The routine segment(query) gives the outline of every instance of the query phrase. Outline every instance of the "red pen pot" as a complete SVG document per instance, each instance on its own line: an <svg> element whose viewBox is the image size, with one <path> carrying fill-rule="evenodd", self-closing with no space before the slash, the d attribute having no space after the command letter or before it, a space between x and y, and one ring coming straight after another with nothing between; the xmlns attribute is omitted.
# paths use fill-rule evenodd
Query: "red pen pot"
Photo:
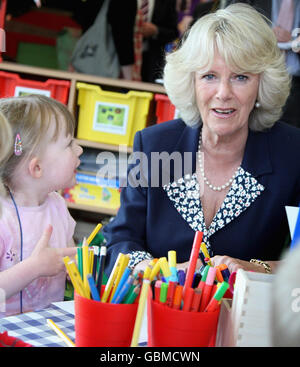
<svg viewBox="0 0 300 367"><path fill-rule="evenodd" d="M138 304L118 304L104 303L82 297L75 292L75 343L76 347L130 347L133 332Z"/></svg>
<svg viewBox="0 0 300 367"><path fill-rule="evenodd" d="M215 342L219 315L219 310L210 313L198 312L190 312L174 309L162 304L153 301L151 291L149 291L148 296L147 312L148 326L148 347L203 347L214 346Z"/></svg>

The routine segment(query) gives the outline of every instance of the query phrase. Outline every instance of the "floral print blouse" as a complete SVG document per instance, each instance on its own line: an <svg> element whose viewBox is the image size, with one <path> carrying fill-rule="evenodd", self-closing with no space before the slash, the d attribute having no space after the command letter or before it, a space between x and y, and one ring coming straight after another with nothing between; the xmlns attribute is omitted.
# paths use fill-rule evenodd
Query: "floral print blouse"
<svg viewBox="0 0 300 367"><path fill-rule="evenodd" d="M163 188L179 214L190 226L195 231L203 231L203 241L206 245L211 256L214 256L209 240L212 235L236 218L252 204L265 188L250 173L239 167L237 174L222 204L208 228L206 227L201 203L199 185L196 174L188 174L181 178L164 186ZM149 253L141 251L135 251L130 254L131 258L129 265L133 267L141 261L154 258Z"/></svg>

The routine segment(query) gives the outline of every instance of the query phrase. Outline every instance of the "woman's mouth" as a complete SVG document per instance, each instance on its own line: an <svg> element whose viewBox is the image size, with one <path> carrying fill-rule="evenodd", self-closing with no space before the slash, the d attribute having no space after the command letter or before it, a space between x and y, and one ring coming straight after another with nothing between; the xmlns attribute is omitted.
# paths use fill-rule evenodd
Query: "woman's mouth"
<svg viewBox="0 0 300 367"><path fill-rule="evenodd" d="M212 110L215 115L219 117L225 118L230 117L233 115L236 110L232 108L222 109L224 108L213 108Z"/></svg>

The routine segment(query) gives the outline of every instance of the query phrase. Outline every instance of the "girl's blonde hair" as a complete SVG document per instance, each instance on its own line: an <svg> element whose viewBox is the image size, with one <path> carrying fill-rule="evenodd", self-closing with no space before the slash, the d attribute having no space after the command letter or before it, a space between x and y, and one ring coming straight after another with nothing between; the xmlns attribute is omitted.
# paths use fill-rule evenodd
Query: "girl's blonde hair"
<svg viewBox="0 0 300 367"><path fill-rule="evenodd" d="M201 123L199 111L196 103L194 81L194 75L196 71L203 73L208 71L214 60L214 57L217 51L231 69L238 73L243 73L247 72L261 75L257 100L261 104L261 108L254 108L249 117L249 128L259 131L271 127L279 119L290 90L290 78L286 68L284 54L279 50L275 36L270 26L270 21L250 6L246 4L234 4L202 17L196 22L186 34L177 50L166 56L166 64L164 70L164 84L168 95L172 103L177 107L183 120L190 126L196 126Z"/></svg>
<svg viewBox="0 0 300 367"><path fill-rule="evenodd" d="M0 173L3 166L7 160L9 156L10 147L11 147L13 139L12 138L12 133L11 128L7 120L4 115L0 112ZM5 189L2 180L0 180L0 195L3 196L5 195ZM0 215L1 213L1 205L0 207Z"/></svg>
<svg viewBox="0 0 300 367"><path fill-rule="evenodd" d="M13 186L12 178L16 168L20 163L29 158L34 154L41 153L45 147L46 136L49 141L55 141L58 137L60 131L64 129L66 136L70 133L73 137L75 124L73 116L69 111L66 106L54 99L41 95L30 95L26 96L0 99L0 111L6 118L11 126L13 141L19 133L22 145L22 154L18 157L14 152L14 141L7 146L8 152L8 158L2 166L1 173L2 182L6 185ZM55 124L54 135L49 137L49 130L50 124Z"/></svg>

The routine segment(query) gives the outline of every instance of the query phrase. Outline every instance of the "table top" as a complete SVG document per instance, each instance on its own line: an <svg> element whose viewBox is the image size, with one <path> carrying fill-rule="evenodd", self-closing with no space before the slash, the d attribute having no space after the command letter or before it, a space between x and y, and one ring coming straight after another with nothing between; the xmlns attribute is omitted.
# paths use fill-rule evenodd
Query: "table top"
<svg viewBox="0 0 300 367"><path fill-rule="evenodd" d="M48 326L47 319L51 319L75 344L75 329L74 306L74 301L67 301L65 302L59 302L50 305L47 309L10 316L4 318L0 318L0 333L6 331L7 331L9 336L17 338L36 347L67 347L66 343ZM146 317L147 313L146 309L145 309L139 341L139 346L147 346L147 321Z"/></svg>
<svg viewBox="0 0 300 367"><path fill-rule="evenodd" d="M47 325L47 319L52 319L55 324L75 343L74 314L68 312L52 304L49 308L43 310L11 316L0 319L0 332L7 331L9 336L15 337L36 347L65 347L67 346L63 340Z"/></svg>

